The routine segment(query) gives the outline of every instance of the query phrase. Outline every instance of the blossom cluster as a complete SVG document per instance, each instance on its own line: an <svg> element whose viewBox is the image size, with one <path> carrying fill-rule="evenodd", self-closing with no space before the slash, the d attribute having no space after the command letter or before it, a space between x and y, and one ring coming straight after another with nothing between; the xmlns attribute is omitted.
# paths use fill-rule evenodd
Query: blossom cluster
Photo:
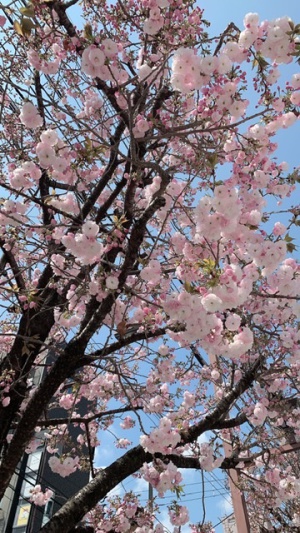
<svg viewBox="0 0 300 533"><path fill-rule="evenodd" d="M10 176L10 180L11 186L17 189L22 189L26 190L34 186L34 184L37 184L40 178L42 173L40 169L36 164L31 161L23 162L21 166L14 169Z"/></svg>
<svg viewBox="0 0 300 533"><path fill-rule="evenodd" d="M174 490L174 488L178 487L182 480L182 476L175 465L171 461L165 464L158 460L156 460L155 464L149 465L145 463L141 469L141 473L143 478L153 486L157 491L159 496L162 497L167 490Z"/></svg>
<svg viewBox="0 0 300 533"><path fill-rule="evenodd" d="M47 51L47 54L41 54L33 48L29 48L27 54L27 58L29 63L33 68L42 73L46 75L53 75L57 73L60 66L63 60L66 59L67 54L62 45L56 41L51 45Z"/></svg>
<svg viewBox="0 0 300 533"><path fill-rule="evenodd" d="M24 202L18 200L8 199L3 202L2 208L0 214L0 225L5 228L8 225L12 227L19 227L21 223L26 223L26 214L28 209L28 205ZM9 243L6 243L4 249L10 249Z"/></svg>
<svg viewBox="0 0 300 533"><path fill-rule="evenodd" d="M277 64L284 63L290 63L292 60L292 55L295 49L295 44L290 36L291 32L290 18L286 17L279 18L273 21L263 21L260 25L258 14L249 13L244 20L245 29L240 33L238 42L232 41L227 43L221 50L219 55L198 56L196 49L180 47L173 56L171 84L173 88L185 94L191 91L198 90L210 82L213 76L223 75L229 72L235 62L242 62L247 59L250 47L253 46L255 51L265 57L269 58ZM232 99L231 103L230 112L234 111L234 102ZM239 116L243 114L243 102ZM156 22L159 27L159 19ZM271 84L274 80L270 78ZM270 75L274 76L274 72Z"/></svg>
<svg viewBox="0 0 300 533"><path fill-rule="evenodd" d="M103 250L103 245L96 239L99 231L99 227L94 221L84 222L81 229L81 233L75 233L69 232L62 237L61 241L69 252L73 254L75 257L79 258L81 263L87 265L99 260Z"/></svg>
<svg viewBox="0 0 300 533"><path fill-rule="evenodd" d="M287 17L278 18L272 21L264 21L259 24L259 17L257 13L250 13L245 16L244 21L245 30L240 33L239 40L239 45L244 48L254 45L255 49L262 54L262 56L267 57L278 64L283 63L290 63L292 60L292 54L294 51L294 44L290 38L291 26L290 24L291 20Z"/></svg>
<svg viewBox="0 0 300 533"><path fill-rule="evenodd" d="M75 472L79 467L79 458L78 456L74 458L70 457L67 457L63 460L55 456L51 456L48 462L52 472L59 474L62 477L66 477Z"/></svg>
<svg viewBox="0 0 300 533"><path fill-rule="evenodd" d="M119 48L118 44L113 41L109 38L107 38L102 41L100 46L93 44L84 49L82 56L81 70L86 74L92 78L96 78L97 77L103 80L109 80L121 84L127 81L128 75L125 69L114 66L113 60L117 58Z"/></svg>
<svg viewBox="0 0 300 533"><path fill-rule="evenodd" d="M41 127L43 123L43 120L35 106L30 102L25 102L22 107L22 109L20 115L20 119L22 124L28 128L30 128L35 129Z"/></svg>
<svg viewBox="0 0 300 533"><path fill-rule="evenodd" d="M216 468L218 468L222 463L224 459L221 455L221 457L214 458L214 451L212 446L208 443L205 442L200 444L200 456L199 460L201 468L204 470L209 472Z"/></svg>
<svg viewBox="0 0 300 533"><path fill-rule="evenodd" d="M145 450L151 453L171 453L180 441L181 439L179 432L173 429L172 428L172 422L168 418L164 417L160 420L159 427L152 430L148 437L147 435L140 436L140 442Z"/></svg>
<svg viewBox="0 0 300 533"><path fill-rule="evenodd" d="M116 496L108 497L105 503L105 506L98 505L96 509L87 516L88 522L95 524L95 526L97 533L104 533L112 530L121 533L129 533L134 530L138 533L162 533L160 527L154 526L153 521L153 513L149 511L146 507L140 507L138 498L131 492L125 494L123 498Z"/></svg>
<svg viewBox="0 0 300 533"><path fill-rule="evenodd" d="M222 312L228 306L236 305L237 301L228 303L213 293L209 293L203 297L198 295L181 292L179 295L175 294L165 302L164 309L172 321L178 321L185 324L185 329L181 334L182 339L190 341L197 339L201 340L201 344L208 352L233 358L239 357L246 353L253 346L253 333L249 327L239 328L240 320L236 314L229 315L226 319L229 324L229 331L239 331L228 341L223 323L217 312Z"/></svg>
<svg viewBox="0 0 300 533"><path fill-rule="evenodd" d="M48 488L43 492L41 485L37 484L34 488L30 490L31 495L30 496L30 501L36 505L40 506L44 506L51 498L54 494L52 490L48 489Z"/></svg>
<svg viewBox="0 0 300 533"><path fill-rule="evenodd" d="M194 90L198 90L209 83L211 77L215 74L226 74L232 68L232 62L224 52L220 57L214 56L205 56L207 57L198 56L196 50L181 47L176 52L173 58L171 83L173 88L184 94Z"/></svg>
<svg viewBox="0 0 300 533"><path fill-rule="evenodd" d="M169 511L169 515L171 524L175 526L179 526L179 527L185 524L189 521L189 512L186 506L176 505L174 505Z"/></svg>
<svg viewBox="0 0 300 533"><path fill-rule="evenodd" d="M163 27L164 23L164 18L162 9L168 7L170 3L170 0L154 0L151 4L151 8L149 11L149 17L145 20L143 29L145 33L151 36L157 34L159 30Z"/></svg>

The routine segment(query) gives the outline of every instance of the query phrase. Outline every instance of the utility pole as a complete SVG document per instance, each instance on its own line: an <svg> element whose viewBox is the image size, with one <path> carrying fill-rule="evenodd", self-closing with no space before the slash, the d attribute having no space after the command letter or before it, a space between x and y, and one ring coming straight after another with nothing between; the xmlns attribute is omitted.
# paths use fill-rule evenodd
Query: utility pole
<svg viewBox="0 0 300 533"><path fill-rule="evenodd" d="M148 486L148 500L149 510L152 514L153 510L153 487L149 481Z"/></svg>
<svg viewBox="0 0 300 533"><path fill-rule="evenodd" d="M239 488L239 475L236 469L230 469L229 472L229 484L234 512L236 525L237 529L237 533L250 533L250 525L249 518L246 506L245 498L243 492ZM226 442L223 442L223 446L225 453L225 457L230 457L231 455L232 449L231 445Z"/></svg>
<svg viewBox="0 0 300 533"><path fill-rule="evenodd" d="M250 526L249 519L244 496L243 492L239 488L239 475L236 469L229 469L229 484L231 495L232 502L235 518L237 529L237 533L250 533ZM232 453L232 446L227 442L223 441L223 446L225 454L225 457L230 457ZM214 355L210 355L210 363L214 365L217 361L217 357ZM216 384L215 389L216 391Z"/></svg>
<svg viewBox="0 0 300 533"><path fill-rule="evenodd" d="M249 517L247 510L245 498L242 490L239 489L240 477L239 472L235 469L229 469L229 484L231 495L237 530L237 533L251 533ZM282 445L277 448L273 448L267 452L271 455L277 453L282 454L287 454L300 449L300 442L294 441L284 445ZM223 446L225 454L225 457L231 457L232 453L232 447L229 442L223 441ZM217 361L217 357L211 354L210 359L210 363L214 365Z"/></svg>

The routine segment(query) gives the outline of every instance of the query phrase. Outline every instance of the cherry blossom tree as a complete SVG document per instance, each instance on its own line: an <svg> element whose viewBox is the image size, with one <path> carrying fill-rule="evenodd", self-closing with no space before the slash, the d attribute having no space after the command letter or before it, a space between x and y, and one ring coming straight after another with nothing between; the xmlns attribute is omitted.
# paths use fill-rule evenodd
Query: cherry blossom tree
<svg viewBox="0 0 300 533"><path fill-rule="evenodd" d="M300 362L297 295L299 267L293 255L295 248L290 235L299 224L300 211L296 204L297 170L275 159L276 132L297 122L300 103L300 73L297 67L300 28L287 18L260 22L258 14L245 15L243 30L230 23L219 36L211 35L200 5L191 0L69 0L32 1L26 7L17 0L2 8L0 89L1 93L1 270L0 493L2 497L25 450L33 450L38 437L46 441L51 470L65 477L79 469L90 468L93 479L68 501L42 529L45 533L76 531L130 531L163 533L163 526L155 521L155 501L141 511L137 494L105 500L109 491L132 474L145 479L159 495L182 490L182 469L238 471L252 519L253 531L296 531L300 525L300 470L294 466L298 451L290 452L299 437L300 408L297 404ZM99 472L92 464L92 451L112 425L120 427L115 446L125 453ZM189 510L178 501L168 511L174 531L190 522ZM32 502L42 506L51 496L51 488L36 486L32 492ZM61 454L71 424L82 428L76 444ZM287 84L281 80L281 69L294 61L294 72ZM56 404L66 410L66 418L53 419L49 413ZM81 398L88 400L89 409L83 417L77 410ZM206 524L190 525L193 533L212 529ZM90 465L82 461L82 447L89 449ZM209 440L200 444L199 437L207 431ZM223 443L230 445L231 453L225 457ZM76 526L85 519L89 526Z"/></svg>

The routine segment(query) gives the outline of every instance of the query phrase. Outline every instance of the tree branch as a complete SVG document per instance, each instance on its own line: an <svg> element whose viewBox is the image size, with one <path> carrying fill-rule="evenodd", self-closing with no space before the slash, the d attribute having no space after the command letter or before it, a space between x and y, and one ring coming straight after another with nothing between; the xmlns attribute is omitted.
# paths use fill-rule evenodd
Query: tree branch
<svg viewBox="0 0 300 533"><path fill-rule="evenodd" d="M92 416L88 417L61 418L52 418L41 420L38 422L40 426L45 427L74 423L78 424L81 423L88 423L96 419L99 419L117 414L125 413L131 411L141 410L143 407L133 407L129 405L122 408L118 408L105 411L106 412L97 413Z"/></svg>
<svg viewBox="0 0 300 533"><path fill-rule="evenodd" d="M147 452L139 445L130 450L108 467L101 471L96 476L85 488L81 490L59 510L53 518L42 529L42 533L54 533L60 529L67 533L90 510L114 488L118 484L141 468L144 462L152 462L153 456ZM258 369L262 360L257 360L229 394L222 399L212 413L208 415L198 424L181 433L182 440L179 445L192 443L202 434L207 430L216 429L221 418L228 410L235 399L247 389L255 378ZM195 457L188 457L181 455L171 454L167 457L160 454L155 454L155 457L166 461L171 460L176 466L184 468L193 468L200 469L199 459ZM236 457L225 458L221 465L223 469L234 469L240 460Z"/></svg>

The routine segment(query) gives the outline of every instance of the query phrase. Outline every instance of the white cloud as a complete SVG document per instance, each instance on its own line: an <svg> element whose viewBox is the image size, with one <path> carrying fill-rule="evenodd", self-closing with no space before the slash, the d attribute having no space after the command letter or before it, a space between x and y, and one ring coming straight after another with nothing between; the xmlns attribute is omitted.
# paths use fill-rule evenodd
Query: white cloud
<svg viewBox="0 0 300 533"><path fill-rule="evenodd" d="M179 484L182 485L183 485L191 483L197 481L201 482L200 477L199 471L197 471L193 469L186 469L178 468L179 472L181 473L183 477L183 481Z"/></svg>
<svg viewBox="0 0 300 533"><path fill-rule="evenodd" d="M233 508L231 498L229 493L227 497L222 499L218 504L218 505L221 509L223 513L227 515L233 512Z"/></svg>
<svg viewBox="0 0 300 533"><path fill-rule="evenodd" d="M197 438L197 443L200 444L207 442L209 442L209 436L208 432L204 432L204 433L200 435L201 436Z"/></svg>
<svg viewBox="0 0 300 533"><path fill-rule="evenodd" d="M204 433L200 435L201 436L197 438L197 444L199 445L205 442L209 442L209 432L204 432ZM191 453L191 449L187 446L183 453L184 456L188 456L192 455Z"/></svg>
<svg viewBox="0 0 300 533"><path fill-rule="evenodd" d="M96 468L106 468L107 465L110 464L111 460L113 460L114 456L114 452L112 448L113 447L107 447L97 446L95 450L94 460L94 464ZM103 464L104 459L107 464L104 467Z"/></svg>
<svg viewBox="0 0 300 533"><path fill-rule="evenodd" d="M162 524L168 533L169 532L173 532L173 526L171 525L169 517L168 512L165 508L157 517L158 518L158 522Z"/></svg>
<svg viewBox="0 0 300 533"><path fill-rule="evenodd" d="M123 488L121 484L119 484L111 490L107 495L108 499L110 497L117 496L121 496L122 492L123 494L124 492Z"/></svg>
<svg viewBox="0 0 300 533"><path fill-rule="evenodd" d="M115 450L114 446L110 445L104 445L101 441L100 445L96 447L95 452L94 459L94 463L95 467L99 468L100 467L104 468L113 461L116 457ZM104 461L107 463L106 466L100 466L100 462Z"/></svg>
<svg viewBox="0 0 300 533"><path fill-rule="evenodd" d="M149 485L147 481L146 481L142 478L137 478L136 480L135 478L134 486L133 484L132 491L136 494L138 494L148 491L148 487Z"/></svg>

